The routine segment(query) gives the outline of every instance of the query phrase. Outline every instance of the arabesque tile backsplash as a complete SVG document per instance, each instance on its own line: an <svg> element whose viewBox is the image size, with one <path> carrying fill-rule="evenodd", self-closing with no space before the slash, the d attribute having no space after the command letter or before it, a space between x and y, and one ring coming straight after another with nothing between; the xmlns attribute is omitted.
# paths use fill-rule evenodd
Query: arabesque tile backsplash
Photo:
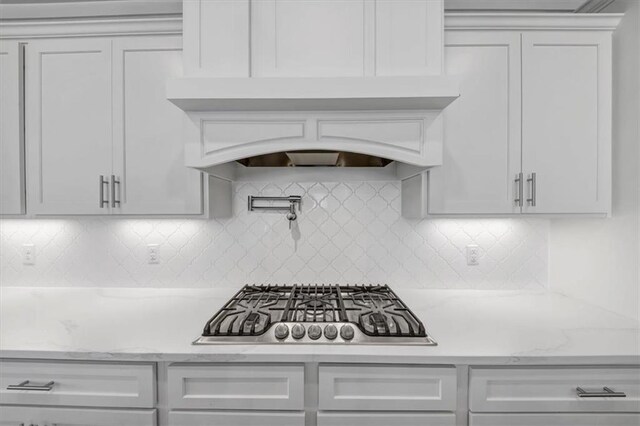
<svg viewBox="0 0 640 426"><path fill-rule="evenodd" d="M232 218L221 220L86 218L76 219L7 219L0 221L0 285L39 286L91 286L188 287L239 286L247 282L258 283L387 283L394 286L441 288L514 289L547 287L549 220L541 219L433 219L411 221L400 216L400 183L394 182L291 183L285 184L239 182L234 184L234 214ZM303 202L296 226L290 231L283 213L248 212L246 208L247 195L302 195ZM22 265L21 246L27 243L36 245L36 265ZM469 243L480 246L480 265L471 267L466 264L466 247ZM147 244L158 244L160 263L151 265L147 263Z"/></svg>

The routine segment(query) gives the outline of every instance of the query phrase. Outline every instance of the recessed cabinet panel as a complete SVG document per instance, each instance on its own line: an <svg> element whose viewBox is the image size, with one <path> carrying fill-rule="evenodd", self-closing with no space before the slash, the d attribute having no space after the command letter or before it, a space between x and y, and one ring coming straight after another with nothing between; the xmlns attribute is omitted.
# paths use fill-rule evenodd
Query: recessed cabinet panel
<svg viewBox="0 0 640 426"><path fill-rule="evenodd" d="M524 203L523 213L606 213L610 210L611 172L611 34L607 32L542 32L523 34L523 87L522 91L523 119L523 173L529 180L525 186L525 195L530 201Z"/></svg>
<svg viewBox="0 0 640 426"><path fill-rule="evenodd" d="M460 78L461 96L444 110L444 148L443 165L429 170L429 198L428 209L430 214L499 214L520 213L520 206L514 201L517 189L514 180L520 169L521 144L520 129L520 34L513 32L482 33L478 32L451 32L446 33L446 74Z"/></svg>
<svg viewBox="0 0 640 426"><path fill-rule="evenodd" d="M338 412L318 412L318 426L387 426L391 425L398 426L454 426L456 422L455 414L450 413L374 413L360 412L356 413Z"/></svg>
<svg viewBox="0 0 640 426"><path fill-rule="evenodd" d="M168 367L169 404L172 409L211 409L302 410L304 406L304 366L298 365L229 364L176 364Z"/></svg>
<svg viewBox="0 0 640 426"><path fill-rule="evenodd" d="M454 411L456 406L456 368L439 368L420 366L366 365L335 365L327 364L319 366L319 410L338 410L353 411L357 410L388 411Z"/></svg>
<svg viewBox="0 0 640 426"><path fill-rule="evenodd" d="M184 145L182 141L182 127L184 112L166 99L165 88L167 79L179 76L182 72L182 45L180 37L157 37L116 38L113 43L114 57L113 67L114 89L114 175L121 182L111 189L116 201L114 212L125 214L202 214L202 173L184 165Z"/></svg>
<svg viewBox="0 0 640 426"><path fill-rule="evenodd" d="M640 369L636 368L472 368L470 372L470 389L469 398L470 410L474 412L640 412ZM579 386L586 393L605 392L604 386L614 392L623 392L626 397L598 397L580 396Z"/></svg>
<svg viewBox="0 0 640 426"><path fill-rule="evenodd" d="M442 31L438 30L442 27L443 12L442 2L430 0L426 1L406 0L375 0L375 75L379 76L396 75L413 75L442 74Z"/></svg>
<svg viewBox="0 0 640 426"><path fill-rule="evenodd" d="M155 375L154 366L150 364L130 364L112 363L1 361L0 366L0 404L46 405L153 408L155 401ZM37 388L30 390L29 386Z"/></svg>
<svg viewBox="0 0 640 426"><path fill-rule="evenodd" d="M24 169L22 121L23 116L22 111L23 104L22 93L22 46L16 41L0 41L0 214L15 215L24 214Z"/></svg>
<svg viewBox="0 0 640 426"><path fill-rule="evenodd" d="M367 2L363 0L347 1L308 0L304 1L278 0L251 1L252 50L252 76L258 77L313 76L361 76L363 72L365 25L365 6Z"/></svg>
<svg viewBox="0 0 640 426"><path fill-rule="evenodd" d="M102 39L59 39L42 41L30 41L26 48L26 137L29 171L27 178L30 206L34 214L108 214L108 204L100 203L101 184L99 179L100 175L108 176L112 168L111 99L111 41ZM107 186L102 184L103 200L108 198Z"/></svg>
<svg viewBox="0 0 640 426"><path fill-rule="evenodd" d="M221 411L217 412L213 411L171 411L169 414L169 424L178 426L258 426L305 426L305 416L304 412L273 412L257 411L253 412L247 411Z"/></svg>

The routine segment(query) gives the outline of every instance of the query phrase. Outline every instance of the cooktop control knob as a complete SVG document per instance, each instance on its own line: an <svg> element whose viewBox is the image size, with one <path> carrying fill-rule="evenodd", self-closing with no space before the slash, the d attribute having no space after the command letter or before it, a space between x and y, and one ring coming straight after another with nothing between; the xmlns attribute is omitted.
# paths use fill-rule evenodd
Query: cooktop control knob
<svg viewBox="0 0 640 426"><path fill-rule="evenodd" d="M305 327L301 324L297 324L293 325L291 333L292 335L295 339L300 339L304 337L305 333Z"/></svg>
<svg viewBox="0 0 640 426"><path fill-rule="evenodd" d="M276 338L281 340L287 338L289 334L289 329L287 325L285 324L278 324L275 329L275 336Z"/></svg>
<svg viewBox="0 0 640 426"><path fill-rule="evenodd" d="M348 325L343 325L340 330L340 336L345 340L350 340L354 338L354 330L352 326Z"/></svg>
<svg viewBox="0 0 640 426"><path fill-rule="evenodd" d="M326 338L330 340L334 340L337 336L338 332L337 333L337 329L334 325L330 324L324 328L324 334Z"/></svg>
<svg viewBox="0 0 640 426"><path fill-rule="evenodd" d="M315 324L309 327L308 331L308 335L312 340L316 340L320 338L322 335L322 331L321 327Z"/></svg>

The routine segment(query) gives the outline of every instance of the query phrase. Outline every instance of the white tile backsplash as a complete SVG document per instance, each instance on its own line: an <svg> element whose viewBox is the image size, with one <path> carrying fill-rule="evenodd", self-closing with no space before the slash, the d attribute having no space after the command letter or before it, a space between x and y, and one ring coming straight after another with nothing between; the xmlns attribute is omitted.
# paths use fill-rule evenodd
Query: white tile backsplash
<svg viewBox="0 0 640 426"><path fill-rule="evenodd" d="M248 282L292 283L297 282L366 283L387 283L395 286L474 289L537 288L547 286L549 221L544 219L430 219L419 221L406 220L400 216L400 186L398 182L296 183L285 184L237 182L234 186L234 217L223 220L81 218L77 219L7 219L0 221L0 285L39 286L90 286L187 287L238 286ZM246 211L246 198L250 195L302 195L303 202L296 226L290 232L284 214ZM21 246L27 243L36 245L36 265L22 265ZM467 266L465 247L476 243L480 248L480 266ZM159 244L160 263L151 265L147 263L147 244Z"/></svg>

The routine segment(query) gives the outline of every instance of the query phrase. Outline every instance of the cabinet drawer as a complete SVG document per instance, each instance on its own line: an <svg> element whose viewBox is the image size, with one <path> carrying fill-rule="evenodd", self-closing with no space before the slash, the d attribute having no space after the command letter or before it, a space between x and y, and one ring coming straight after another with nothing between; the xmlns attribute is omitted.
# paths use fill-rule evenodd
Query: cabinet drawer
<svg viewBox="0 0 640 426"><path fill-rule="evenodd" d="M275 410L302 410L304 406L304 365L262 364L226 364L172 364L168 370L169 404L170 408L187 409L212 409Z"/></svg>
<svg viewBox="0 0 640 426"><path fill-rule="evenodd" d="M318 412L318 426L387 426L391 425L396 426L455 426L456 422L456 416L452 413L400 413L396 412L392 413L358 413L336 412L338 413Z"/></svg>
<svg viewBox="0 0 640 426"><path fill-rule="evenodd" d="M65 362L11 361L0 361L0 403L7 404L66 405L75 406L114 407L130 407L153 408L155 401L155 373L153 364L138 364ZM27 381L26 390L18 389L12 390L7 388ZM50 386L29 390L28 386L41 386L53 382Z"/></svg>
<svg viewBox="0 0 640 426"><path fill-rule="evenodd" d="M237 412L227 411L223 412L171 411L169 414L169 425L181 426L252 426L256 425L265 426L305 426L305 416L304 412L285 413L261 411L247 412Z"/></svg>
<svg viewBox="0 0 640 426"><path fill-rule="evenodd" d="M408 411L454 411L456 407L456 369L451 367L404 366L385 365L319 365L319 410Z"/></svg>
<svg viewBox="0 0 640 426"><path fill-rule="evenodd" d="M135 410L105 409L59 408L31 406L1 406L0 411L2 415L0 425L21 425L84 426L88 425L95 426L155 426L157 422L156 409Z"/></svg>
<svg viewBox="0 0 640 426"><path fill-rule="evenodd" d="M470 413L470 426L570 426L637 426L640 422L640 415L634 414L593 414L595 413L584 414L485 414Z"/></svg>
<svg viewBox="0 0 640 426"><path fill-rule="evenodd" d="M470 410L474 412L635 412L640 412L640 368L544 368L530 367L528 368L472 368L470 375ZM578 397L577 386L588 392L602 392L605 386L616 392L624 392L627 397Z"/></svg>

